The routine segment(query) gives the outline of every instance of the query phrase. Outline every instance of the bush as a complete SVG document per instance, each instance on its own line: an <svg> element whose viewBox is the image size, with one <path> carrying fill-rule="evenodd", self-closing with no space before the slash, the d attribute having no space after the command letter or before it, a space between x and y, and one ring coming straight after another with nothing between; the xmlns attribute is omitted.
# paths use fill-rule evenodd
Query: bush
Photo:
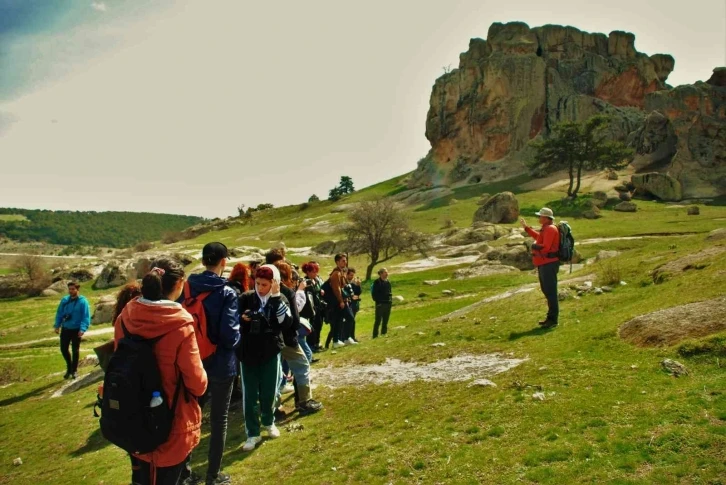
<svg viewBox="0 0 726 485"><path fill-rule="evenodd" d="M178 242L184 240L184 233L177 231L169 232L165 233L162 237L161 242L165 244L170 244Z"/></svg>
<svg viewBox="0 0 726 485"><path fill-rule="evenodd" d="M597 282L599 286L610 286L619 284L622 279L621 276L620 264L616 261L608 260L599 264L598 278Z"/></svg>
<svg viewBox="0 0 726 485"><path fill-rule="evenodd" d="M308 202L309 203L319 202L320 201L319 197L315 194L314 194L309 197Z"/></svg>
<svg viewBox="0 0 726 485"><path fill-rule="evenodd" d="M301 211L303 211L309 208L310 207L310 203L306 203L308 202L300 204L299 209Z"/></svg>
<svg viewBox="0 0 726 485"><path fill-rule="evenodd" d="M153 248L154 247L153 243L146 241L145 241L137 243L134 247L135 252L144 252Z"/></svg>

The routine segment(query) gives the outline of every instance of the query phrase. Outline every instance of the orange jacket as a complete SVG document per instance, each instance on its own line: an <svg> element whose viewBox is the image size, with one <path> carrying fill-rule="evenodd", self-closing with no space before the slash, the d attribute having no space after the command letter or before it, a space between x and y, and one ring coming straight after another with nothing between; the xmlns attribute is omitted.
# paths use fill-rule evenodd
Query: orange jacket
<svg viewBox="0 0 726 485"><path fill-rule="evenodd" d="M539 250L533 249L533 265L538 266L558 261L560 260L557 256L551 257L547 254L556 253L559 249L559 242L560 238L558 228L553 224L545 224L539 232L530 227L526 227L525 230L532 238L536 239L535 243L543 248Z"/></svg>
<svg viewBox="0 0 726 485"><path fill-rule="evenodd" d="M129 333L148 339L161 337L153 347L162 380L164 394L167 403L171 406L179 374L183 377L183 386L180 390L170 436L168 440L153 452L136 456L141 460L152 463L156 467L164 467L175 466L182 462L199 443L202 417L200 406L194 396L203 396L207 387L207 376L200 358L193 327L193 317L177 303L164 300L155 302L137 298L127 304L115 323L114 340L114 348L123 336L123 331L119 321L123 323Z"/></svg>

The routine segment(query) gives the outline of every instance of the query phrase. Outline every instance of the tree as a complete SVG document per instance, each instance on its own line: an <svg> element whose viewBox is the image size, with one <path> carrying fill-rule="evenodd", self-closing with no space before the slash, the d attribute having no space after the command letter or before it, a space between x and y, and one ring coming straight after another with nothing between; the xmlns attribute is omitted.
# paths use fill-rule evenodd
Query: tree
<svg viewBox="0 0 726 485"><path fill-rule="evenodd" d="M347 194L351 194L355 191L353 181L351 177L347 176L341 176L340 182L338 187L343 195Z"/></svg>
<svg viewBox="0 0 726 485"><path fill-rule="evenodd" d="M329 194L328 200L334 202L340 200L343 194L341 192L340 187L337 187L337 186L332 189L330 189Z"/></svg>
<svg viewBox="0 0 726 485"><path fill-rule="evenodd" d="M347 238L347 245L350 251L355 254L367 254L369 261L366 271L366 280L370 280L375 266L391 259L400 254L412 251L417 251L425 256L430 243L424 235L409 229L407 218L391 199L379 199L374 201L368 201L358 204L349 215L349 223L345 230Z"/></svg>
<svg viewBox="0 0 726 485"><path fill-rule="evenodd" d="M535 150L534 160L529 167L547 174L564 168L568 170L569 177L568 196L575 197L580 190L582 170L613 168L617 169L622 168L630 162L634 152L619 141L608 141L606 131L610 119L602 115L596 115L582 123L572 122L562 122L555 127L551 137L543 141L532 143Z"/></svg>
<svg viewBox="0 0 726 485"><path fill-rule="evenodd" d="M308 200L308 203L319 202L320 200L318 196L314 194L310 196Z"/></svg>
<svg viewBox="0 0 726 485"><path fill-rule="evenodd" d="M25 254L17 257L13 264L14 269L26 279L27 283L27 291L29 295L34 295L38 294L46 287L50 284L50 276L41 256L30 254Z"/></svg>

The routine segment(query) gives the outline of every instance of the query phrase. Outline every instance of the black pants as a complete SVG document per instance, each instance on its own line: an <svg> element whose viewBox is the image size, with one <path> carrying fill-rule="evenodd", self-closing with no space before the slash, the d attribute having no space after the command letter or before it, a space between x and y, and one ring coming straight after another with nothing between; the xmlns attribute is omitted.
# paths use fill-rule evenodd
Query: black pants
<svg viewBox="0 0 726 485"><path fill-rule="evenodd" d="M559 306L557 282L557 278L560 265L559 261L545 264L537 267L540 286L542 292L546 297L548 305L547 320L554 322L558 322Z"/></svg>
<svg viewBox="0 0 726 485"><path fill-rule="evenodd" d="M321 334L324 322L323 321L323 309L319 309L312 321L312 330L311 334L307 336L307 341L310 348L314 351L320 346Z"/></svg>
<svg viewBox="0 0 726 485"><path fill-rule="evenodd" d="M226 441L229 410L235 377L229 377L224 379L210 378L208 382L208 388L204 398L200 400L200 406L204 407L208 401L210 405L210 434L208 456L208 467L206 477L207 482L216 479L221 469L221 464ZM184 464L182 478L184 479L191 475L191 453Z"/></svg>
<svg viewBox="0 0 726 485"><path fill-rule="evenodd" d="M66 362L67 368L67 373L71 374L77 371L79 359L79 351L81 339L78 335L80 329L67 329L61 329L60 338L60 350ZM69 345L71 345L72 351L72 357L69 351Z"/></svg>
<svg viewBox="0 0 726 485"><path fill-rule="evenodd" d="M381 327L381 334L384 335L387 333L387 328L390 316L391 311L392 303L377 303L375 309L375 317L373 333L373 338L377 337L379 333L379 327Z"/></svg>
<svg viewBox="0 0 726 485"><path fill-rule="evenodd" d="M338 306L337 306L331 310L331 316L330 331L326 340L326 347L329 346L331 339L335 342L340 341L344 341L349 338L352 325L351 317L352 315L347 305L342 309Z"/></svg>
<svg viewBox="0 0 726 485"><path fill-rule="evenodd" d="M355 316L356 312L352 304L347 306L344 310L345 328L347 335L344 339L351 338L355 341L355 329L356 323Z"/></svg>
<svg viewBox="0 0 726 485"><path fill-rule="evenodd" d="M150 463L141 460L133 456L130 456L132 467L132 485L151 485L153 481L152 479ZM177 485L180 481L180 477L185 461L177 465L169 467L155 467L156 479L155 481L156 485Z"/></svg>

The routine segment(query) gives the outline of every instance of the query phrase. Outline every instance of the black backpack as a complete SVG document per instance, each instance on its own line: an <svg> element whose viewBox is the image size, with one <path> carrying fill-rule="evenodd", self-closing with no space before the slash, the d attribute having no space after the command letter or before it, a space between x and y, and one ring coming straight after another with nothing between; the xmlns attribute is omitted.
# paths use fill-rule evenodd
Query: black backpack
<svg viewBox="0 0 726 485"><path fill-rule="evenodd" d="M324 291L324 295L322 299L328 306L333 307L337 307L338 303L337 297L335 296L334 292L330 283L330 278L325 281L321 287L321 290Z"/></svg>
<svg viewBox="0 0 726 485"><path fill-rule="evenodd" d="M561 263L570 263L570 274L572 271L572 260L574 256L574 248L575 242L570 225L565 221L561 221L556 225L559 235L559 248L557 252L548 254L551 257L557 257Z"/></svg>
<svg viewBox="0 0 726 485"><path fill-rule="evenodd" d="M164 396L160 373L153 350L154 345L161 337L154 339L144 339L129 333L122 321L120 320L124 335L119 341L117 347L108 364L105 375L101 409L100 428L103 436L112 443L130 453L149 453L168 440L181 387L183 383L179 374L172 404L169 408ZM151 408L150 403L153 391L159 391L164 399L161 405Z"/></svg>

